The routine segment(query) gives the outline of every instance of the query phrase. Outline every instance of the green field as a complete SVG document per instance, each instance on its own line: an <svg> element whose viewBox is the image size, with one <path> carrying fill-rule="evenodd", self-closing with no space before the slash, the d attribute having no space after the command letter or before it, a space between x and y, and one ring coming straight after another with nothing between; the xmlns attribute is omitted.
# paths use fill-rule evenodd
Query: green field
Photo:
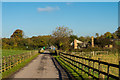
<svg viewBox="0 0 120 80"><path fill-rule="evenodd" d="M15 66L10 69L9 69L6 71L2 73L2 78L8 78L10 76L23 67L31 61L33 61L31 60L38 56L38 54L36 54L31 57L27 59L24 59L26 60L22 62ZM18 55L24 53L30 52L30 51L34 52L34 50L12 50L8 49L10 50L4 49L2 51L2 57L5 56L13 55L17 55L18 53Z"/></svg>
<svg viewBox="0 0 120 80"><path fill-rule="evenodd" d="M116 44L119 45L120 45L120 41L116 41Z"/></svg>
<svg viewBox="0 0 120 80"><path fill-rule="evenodd" d="M29 52L31 51L29 50L7 50L3 49L2 52L2 58L4 56L15 55L24 53Z"/></svg>
<svg viewBox="0 0 120 80"><path fill-rule="evenodd" d="M2 73L2 78L8 78L16 72L18 71L26 65L40 54L36 54L31 57L32 58L27 59L23 62L19 64L8 70Z"/></svg>

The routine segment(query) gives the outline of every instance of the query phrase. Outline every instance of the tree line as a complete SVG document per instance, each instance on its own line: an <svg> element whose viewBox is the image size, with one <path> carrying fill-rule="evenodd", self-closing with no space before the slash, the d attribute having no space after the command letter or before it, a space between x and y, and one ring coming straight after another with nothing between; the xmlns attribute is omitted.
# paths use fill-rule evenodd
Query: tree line
<svg viewBox="0 0 120 80"><path fill-rule="evenodd" d="M30 38L25 38L23 33L24 33L22 30L18 29L16 30L15 30L13 34L12 34L10 38L2 38L2 48L5 49L28 49L28 50L32 49L36 49L40 48L44 46L48 46L47 45L51 36L50 35L42 36L34 36Z"/></svg>
<svg viewBox="0 0 120 80"><path fill-rule="evenodd" d="M5 49L29 49L27 50L34 49L39 49L43 47L44 45L47 48L48 47L52 45L53 45L58 49L67 50L72 49L71 45L69 44L75 40L73 39L77 39L81 41L86 42L90 44L91 44L91 37L89 36L85 37L81 36L79 37L76 35L74 35L72 30L67 27L61 26L60 27L56 27L56 28L51 35L39 36L34 36L30 38L25 38L24 31L19 29L15 30L11 36L9 37L11 38L2 38L2 48ZM103 48L106 45L113 44L113 41L119 39L120 39L120 27L118 27L116 31L113 33L107 32L102 35L100 35L97 33L96 32L96 37L94 38L95 46Z"/></svg>

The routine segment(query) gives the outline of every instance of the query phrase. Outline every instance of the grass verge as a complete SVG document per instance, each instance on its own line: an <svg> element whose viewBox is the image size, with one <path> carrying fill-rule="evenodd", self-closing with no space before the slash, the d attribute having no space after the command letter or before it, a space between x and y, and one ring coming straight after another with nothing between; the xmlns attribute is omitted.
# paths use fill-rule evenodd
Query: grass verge
<svg viewBox="0 0 120 80"><path fill-rule="evenodd" d="M82 76L78 74L77 73L75 69L76 68L73 68L69 65L65 63L64 62L64 61L57 56L58 57L55 57L59 63L67 69L69 73L71 73L74 77L75 79L80 80L82 79Z"/></svg>
<svg viewBox="0 0 120 80"><path fill-rule="evenodd" d="M84 72L78 69L67 63L62 59L58 57L56 57L57 61L69 71L77 80L82 80L86 79L84 80L89 79L94 79L90 76L87 76L89 75ZM98 72L94 72L94 76L98 77ZM84 67L84 70L88 72L88 68ZM116 80L110 77L108 78L111 80ZM105 75L104 80L107 80L107 76L106 77ZM93 71L92 69L90 73L91 73L92 75ZM82 68L80 65L78 66L81 68ZM75 65L76 65L76 64L75 63Z"/></svg>
<svg viewBox="0 0 120 80"><path fill-rule="evenodd" d="M84 80L89 79L92 77L88 76L89 75L84 72L70 65L60 58L58 57L56 57L56 58L60 64L66 68L75 78L77 80L83 80L86 79ZM85 66L84 69L85 70L87 71L88 70ZM97 76L99 75L95 74L93 75ZM81 67L80 65L79 67Z"/></svg>
<svg viewBox="0 0 120 80"><path fill-rule="evenodd" d="M2 73L2 78L8 78L9 77L22 68L30 62L40 54L37 54L35 55L21 63L13 67L9 70L6 71Z"/></svg>

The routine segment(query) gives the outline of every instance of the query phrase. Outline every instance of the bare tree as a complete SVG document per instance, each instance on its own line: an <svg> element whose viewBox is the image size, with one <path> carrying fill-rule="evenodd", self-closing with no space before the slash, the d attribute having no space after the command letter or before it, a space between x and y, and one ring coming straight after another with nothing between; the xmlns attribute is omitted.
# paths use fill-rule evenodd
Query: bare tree
<svg viewBox="0 0 120 80"><path fill-rule="evenodd" d="M72 35L73 31L67 27L61 26L63 27L56 27L56 30L52 32L54 33L52 35L55 37L70 37L68 36Z"/></svg>

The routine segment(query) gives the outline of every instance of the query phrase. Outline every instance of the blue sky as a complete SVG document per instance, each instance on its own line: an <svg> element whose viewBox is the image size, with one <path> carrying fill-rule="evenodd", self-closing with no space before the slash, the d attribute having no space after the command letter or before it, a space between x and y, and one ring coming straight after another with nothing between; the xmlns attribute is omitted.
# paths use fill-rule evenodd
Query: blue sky
<svg viewBox="0 0 120 80"><path fill-rule="evenodd" d="M20 3L14 2L3 2L2 7L2 37L10 37L11 34L17 29L21 29L24 31L25 35L29 37L34 36L43 35L47 35L52 34L52 31L58 26L66 26L73 30L73 32L75 35L82 36L95 36L95 33L103 34L108 31L112 33L113 32L117 29L118 25L118 3L116 2L71 2L73 3L67 2L18 2Z"/></svg>
<svg viewBox="0 0 120 80"><path fill-rule="evenodd" d="M2 0L2 2L116 2L120 1L120 0Z"/></svg>

